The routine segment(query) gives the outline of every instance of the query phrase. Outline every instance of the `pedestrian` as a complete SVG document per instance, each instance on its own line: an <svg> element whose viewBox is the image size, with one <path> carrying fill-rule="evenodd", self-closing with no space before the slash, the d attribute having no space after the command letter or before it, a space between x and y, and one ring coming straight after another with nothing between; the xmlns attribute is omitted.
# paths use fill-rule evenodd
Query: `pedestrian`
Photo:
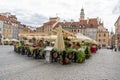
<svg viewBox="0 0 120 80"><path fill-rule="evenodd" d="M112 44L111 49L113 52L114 47Z"/></svg>
<svg viewBox="0 0 120 80"><path fill-rule="evenodd" d="M77 53L75 51L73 54L73 59L75 63L77 60Z"/></svg>
<svg viewBox="0 0 120 80"><path fill-rule="evenodd" d="M63 61L62 59L63 62L62 62L64 66L66 63L65 59L66 57L66 51L63 51L62 57Z"/></svg>
<svg viewBox="0 0 120 80"><path fill-rule="evenodd" d="M116 53L117 50L116 46L114 50L115 50Z"/></svg>
<svg viewBox="0 0 120 80"><path fill-rule="evenodd" d="M119 47L119 52L120 50L120 45Z"/></svg>

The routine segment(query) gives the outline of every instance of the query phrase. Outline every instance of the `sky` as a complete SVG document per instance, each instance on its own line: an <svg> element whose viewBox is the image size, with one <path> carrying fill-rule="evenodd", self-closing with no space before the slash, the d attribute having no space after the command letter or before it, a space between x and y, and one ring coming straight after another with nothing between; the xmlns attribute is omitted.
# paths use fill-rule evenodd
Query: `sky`
<svg viewBox="0 0 120 80"><path fill-rule="evenodd" d="M18 20L19 21L24 24L32 26L39 26L43 25L43 23L48 21L49 19L49 17L55 17L57 16L61 18L61 21L66 20L66 21L70 21L72 18L74 21L78 21L80 16L80 11L83 6L85 12L85 16L86 20L88 18L86 17L93 18L99 17L104 23L104 27L106 27L110 32L113 27L114 30L114 25L119 15L120 17L120 0L0 0L0 13L7 12L13 13L12 14L17 16Z"/></svg>

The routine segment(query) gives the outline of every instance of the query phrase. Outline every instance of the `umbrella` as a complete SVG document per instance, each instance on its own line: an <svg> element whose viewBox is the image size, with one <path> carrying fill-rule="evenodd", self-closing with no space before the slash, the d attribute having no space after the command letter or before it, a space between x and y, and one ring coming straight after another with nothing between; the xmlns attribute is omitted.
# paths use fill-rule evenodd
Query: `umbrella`
<svg viewBox="0 0 120 80"><path fill-rule="evenodd" d="M91 42L94 44L98 44L98 42L94 40Z"/></svg>
<svg viewBox="0 0 120 80"><path fill-rule="evenodd" d="M38 39L44 38L42 36L38 36Z"/></svg>
<svg viewBox="0 0 120 80"><path fill-rule="evenodd" d="M10 41L10 39L6 39L3 41Z"/></svg>
<svg viewBox="0 0 120 80"><path fill-rule="evenodd" d="M42 38L47 39L51 38L48 36L42 36Z"/></svg>
<svg viewBox="0 0 120 80"><path fill-rule="evenodd" d="M20 40L15 39L11 39L11 41L19 42L18 41Z"/></svg>
<svg viewBox="0 0 120 80"><path fill-rule="evenodd" d="M79 33L77 34L76 35L76 36L79 40L84 41L92 41L92 39L88 37L83 35L84 34Z"/></svg>
<svg viewBox="0 0 120 80"><path fill-rule="evenodd" d="M52 35L51 34L50 39L55 39L53 40L57 39L57 35Z"/></svg>
<svg viewBox="0 0 120 80"><path fill-rule="evenodd" d="M27 36L28 39L32 39L34 37L32 36Z"/></svg>
<svg viewBox="0 0 120 80"><path fill-rule="evenodd" d="M62 31L62 27L60 26L59 26L57 34L57 38L55 42L54 48L60 51L65 49L65 44L64 43Z"/></svg>

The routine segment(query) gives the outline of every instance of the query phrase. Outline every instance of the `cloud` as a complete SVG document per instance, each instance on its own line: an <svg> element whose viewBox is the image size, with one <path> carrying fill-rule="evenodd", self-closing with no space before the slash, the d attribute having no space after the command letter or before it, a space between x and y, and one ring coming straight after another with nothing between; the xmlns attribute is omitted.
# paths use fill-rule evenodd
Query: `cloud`
<svg viewBox="0 0 120 80"><path fill-rule="evenodd" d="M5 12L10 12L11 14L16 15L17 19L18 17L18 21L19 21L23 24L29 25L32 26L37 26L42 25L46 20L47 22L48 18L42 14L38 13L32 13L32 11L31 10L17 9L10 10L8 9L0 9L0 11Z"/></svg>
<svg viewBox="0 0 120 80"><path fill-rule="evenodd" d="M44 15L36 13L32 14L28 14L27 16L27 14L22 17L22 16L17 20L19 20L24 24L30 25L33 26L37 26L41 25L48 20L47 17L44 16Z"/></svg>
<svg viewBox="0 0 120 80"><path fill-rule="evenodd" d="M114 15L115 14L119 14L120 16L120 0L119 0L117 4L117 6L116 4L113 10Z"/></svg>
<svg viewBox="0 0 120 80"><path fill-rule="evenodd" d="M48 20L47 18L51 17L55 17L57 12L57 14L63 21L64 19L68 21L71 19L75 19L74 20L78 21L80 16L80 11L82 7L82 5L85 11L85 15L86 19L88 16L89 18L94 17L100 17L105 24L105 27L110 28L114 26L114 22L115 22L118 16L119 13L120 15L120 4L119 6L120 0L87 0L43 0L45 1L39 0L6 0L0 0L0 12L10 12L18 17L18 20L25 24L32 25L42 25L45 21L49 21ZM19 5L21 6L18 6Z"/></svg>

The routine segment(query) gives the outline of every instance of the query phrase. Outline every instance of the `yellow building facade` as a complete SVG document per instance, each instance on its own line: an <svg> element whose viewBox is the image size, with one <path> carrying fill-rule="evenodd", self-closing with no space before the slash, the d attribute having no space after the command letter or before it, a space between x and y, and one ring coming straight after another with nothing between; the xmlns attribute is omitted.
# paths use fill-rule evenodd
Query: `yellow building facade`
<svg viewBox="0 0 120 80"><path fill-rule="evenodd" d="M115 27L115 47L118 48L119 52L120 50L120 15L114 25Z"/></svg>
<svg viewBox="0 0 120 80"><path fill-rule="evenodd" d="M99 42L99 46L105 48L108 46L109 40L109 33L107 29L102 25L100 25L99 27L98 25L97 38L97 42Z"/></svg>
<svg viewBox="0 0 120 80"><path fill-rule="evenodd" d="M6 39L12 39L12 28L11 24L7 23L6 23L2 26L4 26L3 29L3 38Z"/></svg>

